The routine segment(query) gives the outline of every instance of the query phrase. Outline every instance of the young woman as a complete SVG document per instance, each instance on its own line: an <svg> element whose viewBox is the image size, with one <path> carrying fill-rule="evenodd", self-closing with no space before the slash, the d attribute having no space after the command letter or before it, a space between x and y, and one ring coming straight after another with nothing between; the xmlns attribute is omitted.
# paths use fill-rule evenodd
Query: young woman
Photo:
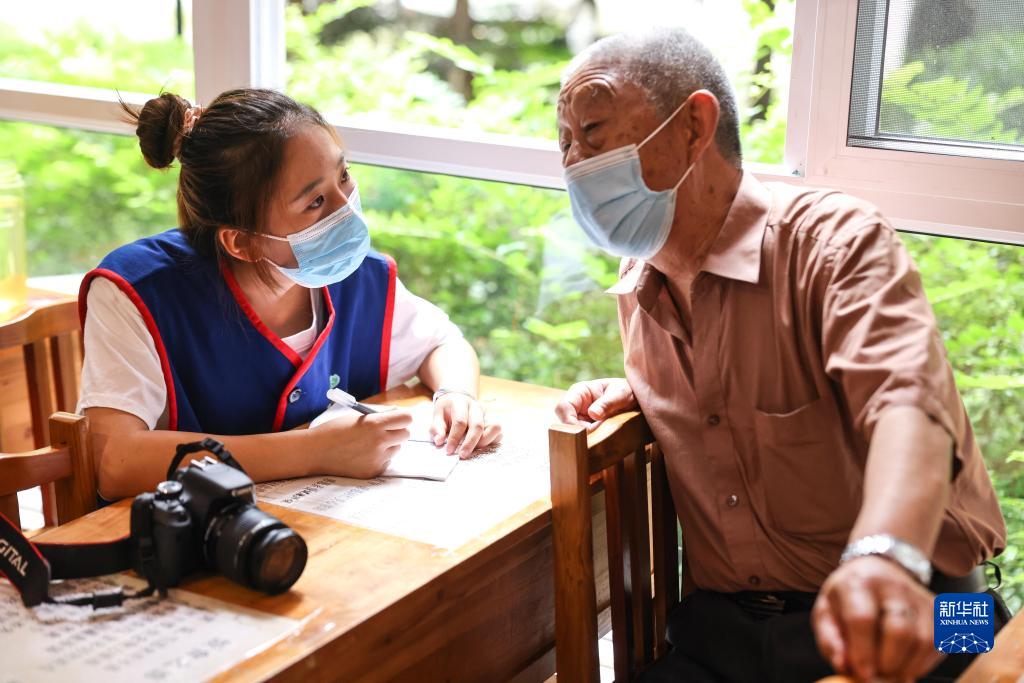
<svg viewBox="0 0 1024 683"><path fill-rule="evenodd" d="M488 423L477 397L478 363L475 352L441 310L403 288L392 259L372 251L356 188L337 134L316 111L275 91L247 89L225 92L203 110L170 93L151 100L138 112L125 107L136 126L143 157L157 169L179 160L178 227L112 251L84 280L80 294L85 344L80 410L90 417L101 495L110 500L149 490L163 478L176 444L211 435L223 441L256 481L321 474L367 478L379 474L408 435L412 417L402 411L342 417L313 430L297 429L328 407L327 390L337 385L360 399L417 377L434 391L434 440L462 458L500 438L500 427Z"/></svg>

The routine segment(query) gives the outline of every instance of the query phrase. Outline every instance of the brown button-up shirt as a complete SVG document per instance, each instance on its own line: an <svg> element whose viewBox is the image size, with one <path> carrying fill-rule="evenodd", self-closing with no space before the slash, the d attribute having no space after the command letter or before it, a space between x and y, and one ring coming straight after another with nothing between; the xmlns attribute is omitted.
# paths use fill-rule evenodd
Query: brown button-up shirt
<svg viewBox="0 0 1024 683"><path fill-rule="evenodd" d="M1005 547L1005 526L918 273L895 231L872 206L841 193L762 183L746 172L724 225L691 288L692 316L676 305L662 273L645 263L624 260L620 282L609 291L617 294L627 378L665 454L673 498L681 523L689 571L698 588L730 592L744 590L817 590L837 564L860 508L869 442L879 414L890 406L916 406L953 435L955 476L932 561L937 570L961 576ZM937 453L936 467L950 467Z"/></svg>

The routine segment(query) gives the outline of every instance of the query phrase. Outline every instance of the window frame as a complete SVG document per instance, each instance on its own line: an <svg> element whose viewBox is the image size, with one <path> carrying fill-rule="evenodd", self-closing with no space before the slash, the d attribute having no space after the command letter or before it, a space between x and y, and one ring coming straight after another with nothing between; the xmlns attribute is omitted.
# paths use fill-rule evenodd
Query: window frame
<svg viewBox="0 0 1024 683"><path fill-rule="evenodd" d="M1024 162L848 146L858 3L841 0L797 0L784 165L745 164L759 179L841 189L873 202L900 230L1024 245L1024 196L1013 190L1024 185ZM346 141L352 161L406 170L453 175L564 190L560 154L555 141L390 122L369 122L364 118L328 117ZM193 50L197 101L202 104L227 89L239 87L281 88L285 83L285 0L193 0ZM133 132L121 118L116 91L0 78L0 118L127 135ZM152 95L119 93L130 104L143 104Z"/></svg>
<svg viewBox="0 0 1024 683"><path fill-rule="evenodd" d="M798 0L798 11L805 10L807 25L813 20L813 31L794 36L794 41L813 40L813 49L794 50L794 60L800 54L810 68L809 118L804 181L807 185L834 187L874 202L901 229L938 235L1024 245L1024 198L1018 189L1024 184L1024 162L852 146L848 144L858 3L841 0Z"/></svg>

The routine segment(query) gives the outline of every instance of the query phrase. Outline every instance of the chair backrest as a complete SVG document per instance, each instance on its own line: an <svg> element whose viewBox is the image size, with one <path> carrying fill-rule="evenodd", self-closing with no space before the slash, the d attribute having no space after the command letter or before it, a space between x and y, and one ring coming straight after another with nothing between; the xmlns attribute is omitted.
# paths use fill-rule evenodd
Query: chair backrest
<svg viewBox="0 0 1024 683"><path fill-rule="evenodd" d="M55 497L56 524L64 524L97 508L97 479L90 447L87 417L61 412L57 412L49 420L49 438L51 446L22 453L0 453L0 511L17 526L21 526L17 492L38 486L53 485Z"/></svg>
<svg viewBox="0 0 1024 683"><path fill-rule="evenodd" d="M38 449L47 445L47 419L55 410L73 412L77 405L82 352L77 300L72 297L32 307L14 319L0 323L0 350L21 347L26 375L27 397L31 421L33 447ZM42 490L44 518L48 526L56 524L56 500L53 486L43 486Z"/></svg>
<svg viewBox="0 0 1024 683"><path fill-rule="evenodd" d="M592 536L591 495L603 486L605 498L611 620L616 682L630 680L664 653L667 615L680 599L678 524L666 477L664 460L642 415L635 412L610 418L591 433L581 426L553 425L549 431L556 618L556 664L560 680L588 683L599 681L598 648L598 620Z"/></svg>

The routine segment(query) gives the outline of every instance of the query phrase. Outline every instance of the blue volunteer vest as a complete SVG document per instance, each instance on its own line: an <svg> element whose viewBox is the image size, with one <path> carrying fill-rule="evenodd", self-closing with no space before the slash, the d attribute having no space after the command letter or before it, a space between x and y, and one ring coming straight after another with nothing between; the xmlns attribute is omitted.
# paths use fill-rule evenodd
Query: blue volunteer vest
<svg viewBox="0 0 1024 683"><path fill-rule="evenodd" d="M327 390L335 385L362 399L386 388L396 272L392 259L372 251L351 277L322 289L327 321L305 361L271 332L253 311L229 269L197 254L177 228L125 245L108 255L83 281L79 297L83 326L86 314L86 295L92 279L103 276L116 284L138 307L157 348L167 389L168 429L227 435L252 434L286 430L310 421L328 406Z"/></svg>

